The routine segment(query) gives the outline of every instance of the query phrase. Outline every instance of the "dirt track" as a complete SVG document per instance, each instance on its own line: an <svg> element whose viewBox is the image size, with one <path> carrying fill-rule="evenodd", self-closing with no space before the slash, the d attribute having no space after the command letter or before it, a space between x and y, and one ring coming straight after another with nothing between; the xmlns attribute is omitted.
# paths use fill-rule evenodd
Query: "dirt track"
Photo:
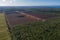
<svg viewBox="0 0 60 40"><path fill-rule="evenodd" d="M40 17L39 17L29 14L22 12L17 12L20 13L22 15L27 16L25 17L30 18L34 20L41 21L46 21L46 19L44 19Z"/></svg>
<svg viewBox="0 0 60 40"><path fill-rule="evenodd" d="M17 12L20 13L22 15L23 15L28 18L30 18L34 20L39 20L37 21L42 20L44 20L40 18L35 16L30 15L26 13L21 12Z"/></svg>

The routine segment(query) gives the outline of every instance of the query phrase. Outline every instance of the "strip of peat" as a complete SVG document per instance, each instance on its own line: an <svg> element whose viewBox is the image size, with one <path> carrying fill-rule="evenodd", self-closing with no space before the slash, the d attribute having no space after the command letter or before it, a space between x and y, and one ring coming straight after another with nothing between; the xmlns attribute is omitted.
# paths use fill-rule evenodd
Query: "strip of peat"
<svg viewBox="0 0 60 40"><path fill-rule="evenodd" d="M8 25L11 26L22 24L26 23L31 22L42 20L41 18L33 16L32 15L21 12L18 12L14 13L5 13L6 18L8 22Z"/></svg>

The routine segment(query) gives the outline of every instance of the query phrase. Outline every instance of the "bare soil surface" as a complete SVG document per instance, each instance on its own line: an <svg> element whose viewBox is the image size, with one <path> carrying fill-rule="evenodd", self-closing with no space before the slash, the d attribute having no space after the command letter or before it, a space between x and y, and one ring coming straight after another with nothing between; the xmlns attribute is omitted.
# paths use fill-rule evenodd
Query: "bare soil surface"
<svg viewBox="0 0 60 40"><path fill-rule="evenodd" d="M35 13L30 13L22 12L16 11L18 12L7 12L6 15L7 20L10 26L11 25L12 26L21 24L31 22L38 21L42 20L40 21L47 21L45 20L54 16L52 15L47 15L41 14L37 13L39 14Z"/></svg>
<svg viewBox="0 0 60 40"><path fill-rule="evenodd" d="M39 18L28 14L22 13L14 13L10 14L6 14L6 17L9 23L9 25L13 26L16 25L26 23L35 21L40 20L42 19Z"/></svg>

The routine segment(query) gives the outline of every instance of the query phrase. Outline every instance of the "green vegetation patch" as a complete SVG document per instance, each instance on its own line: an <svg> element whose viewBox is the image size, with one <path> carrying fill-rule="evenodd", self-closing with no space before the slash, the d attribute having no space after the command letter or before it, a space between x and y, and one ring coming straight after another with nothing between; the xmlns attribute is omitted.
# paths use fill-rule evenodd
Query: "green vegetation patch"
<svg viewBox="0 0 60 40"><path fill-rule="evenodd" d="M48 20L44 22L38 21L30 23L29 23L18 25L12 28L11 32L12 34L12 40L60 40L60 18L56 18L54 19Z"/></svg>
<svg viewBox="0 0 60 40"><path fill-rule="evenodd" d="M8 33L9 33L8 30L5 20L5 17L3 13L0 13L0 40L10 40L10 37Z"/></svg>

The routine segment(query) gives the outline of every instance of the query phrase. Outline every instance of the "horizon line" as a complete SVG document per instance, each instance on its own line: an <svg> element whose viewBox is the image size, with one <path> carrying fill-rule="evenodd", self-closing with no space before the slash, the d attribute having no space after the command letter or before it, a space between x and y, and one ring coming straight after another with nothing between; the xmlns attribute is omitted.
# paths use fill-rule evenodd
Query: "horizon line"
<svg viewBox="0 0 60 40"><path fill-rule="evenodd" d="M60 6L60 5L43 5L46 6Z"/></svg>

